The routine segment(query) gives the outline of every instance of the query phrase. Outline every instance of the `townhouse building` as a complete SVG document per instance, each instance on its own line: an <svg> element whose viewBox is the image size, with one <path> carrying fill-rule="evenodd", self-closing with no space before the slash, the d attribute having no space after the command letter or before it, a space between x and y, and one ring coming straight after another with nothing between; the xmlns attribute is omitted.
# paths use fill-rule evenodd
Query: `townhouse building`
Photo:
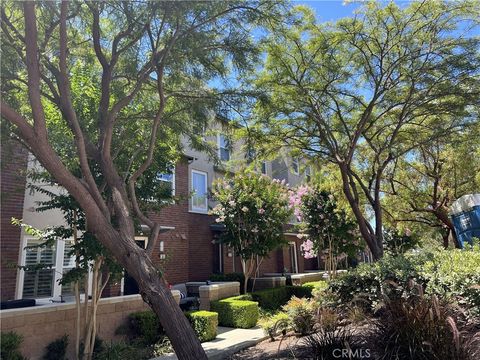
<svg viewBox="0 0 480 360"><path fill-rule="evenodd" d="M210 135L205 136L206 140L216 144L220 162L213 161L209 155L186 146L183 154L168 173L158 174L157 181L163 181L180 200L149 215L162 225L158 246L153 250L152 259L163 271L168 282L173 284L191 281L205 281L214 273L241 272L241 264L231 249L216 241L222 229L208 212L215 204L209 195L212 182L237 168L235 164L246 160L247 156L243 150L242 141L232 142L223 124L215 124ZM1 204L1 300L33 298L38 303L61 300L72 295L71 286L58 284L63 274L74 266L74 258L69 255L73 240L59 240L51 247L28 247L40 241L25 232L23 228L11 224L11 218L23 219L24 223L40 229L63 224L63 216L59 211L51 210L43 212L36 211L37 203L48 199L42 193L30 191L27 185L27 170L38 165L33 157L17 144L10 144L9 149L2 152L1 191L2 195ZM260 274L286 271L296 273L318 269L317 259L304 259L300 252L300 241L293 232L284 232L289 245L272 252L261 264ZM294 186L310 177L310 168L303 165L299 159L293 159L280 153L276 160L258 162L257 171ZM126 274L121 281L109 284L104 292L104 297L134 294L138 291L135 281ZM27 271L21 269L16 265L30 265L52 263L52 268ZM148 235L145 229L137 234L136 238L138 246L146 246ZM60 192L64 190L50 185L49 191Z"/></svg>

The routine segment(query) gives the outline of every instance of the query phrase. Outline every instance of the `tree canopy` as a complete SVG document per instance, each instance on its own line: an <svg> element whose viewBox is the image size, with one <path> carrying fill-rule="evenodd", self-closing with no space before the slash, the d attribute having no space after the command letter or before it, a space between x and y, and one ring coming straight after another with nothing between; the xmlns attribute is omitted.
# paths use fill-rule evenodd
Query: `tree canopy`
<svg viewBox="0 0 480 360"><path fill-rule="evenodd" d="M318 23L311 11L305 7L296 7L294 14L297 20L293 26L274 24L265 45L267 56L265 68L256 79L258 91L263 91L255 110L257 135L262 141L266 138L273 147L283 144L318 163L327 162L335 164L341 175L343 191L352 209L363 237L376 258L382 257L382 186L386 171L396 159L405 156L419 147L456 131L478 120L473 114L478 102L480 58L478 37L471 36L467 30L478 22L479 2L413 2L407 6L369 2L360 8L354 17L341 19L334 23Z"/></svg>

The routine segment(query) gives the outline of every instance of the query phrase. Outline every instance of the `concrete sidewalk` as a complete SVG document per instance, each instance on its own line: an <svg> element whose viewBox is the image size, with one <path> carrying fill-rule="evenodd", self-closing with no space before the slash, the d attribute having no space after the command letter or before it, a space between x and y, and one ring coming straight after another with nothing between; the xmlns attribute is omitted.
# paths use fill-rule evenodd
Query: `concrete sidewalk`
<svg viewBox="0 0 480 360"><path fill-rule="evenodd" d="M204 348L207 355L210 360L219 360L224 359L241 350L257 344L261 341L268 338L264 333L262 328L259 326L249 329L242 329L222 327L218 326L217 338L211 341L202 343L202 347ZM172 360L177 359L176 354L168 354L151 360Z"/></svg>

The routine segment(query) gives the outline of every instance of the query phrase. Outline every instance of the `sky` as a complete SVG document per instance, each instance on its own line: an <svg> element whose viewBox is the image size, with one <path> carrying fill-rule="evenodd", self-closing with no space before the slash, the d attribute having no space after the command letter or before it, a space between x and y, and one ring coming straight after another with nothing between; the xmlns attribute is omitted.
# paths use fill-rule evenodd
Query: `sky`
<svg viewBox="0 0 480 360"><path fill-rule="evenodd" d="M353 15L354 10L360 6L360 2L351 2L347 3L342 0L309 0L305 1L292 1L296 5L306 5L313 8L319 21L330 21Z"/></svg>

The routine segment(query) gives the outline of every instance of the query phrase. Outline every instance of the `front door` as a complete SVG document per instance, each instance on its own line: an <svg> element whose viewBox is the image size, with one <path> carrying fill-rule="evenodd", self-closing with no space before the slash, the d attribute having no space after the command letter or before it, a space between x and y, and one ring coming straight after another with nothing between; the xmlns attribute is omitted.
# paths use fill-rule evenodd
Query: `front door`
<svg viewBox="0 0 480 360"><path fill-rule="evenodd" d="M138 294L139 292L139 288L138 284L133 277L131 277L125 270L124 279L124 289L123 294L126 295ZM137 245L143 248L145 248L146 242L145 240L137 240L135 241Z"/></svg>

